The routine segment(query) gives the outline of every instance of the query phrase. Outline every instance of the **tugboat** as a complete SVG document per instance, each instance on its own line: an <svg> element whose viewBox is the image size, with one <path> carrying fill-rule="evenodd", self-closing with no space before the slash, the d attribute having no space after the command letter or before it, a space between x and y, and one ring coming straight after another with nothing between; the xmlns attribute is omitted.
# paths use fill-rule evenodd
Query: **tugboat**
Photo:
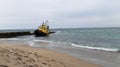
<svg viewBox="0 0 120 67"><path fill-rule="evenodd" d="M48 21L47 21L44 23L43 21L42 25L39 26L37 30L34 31L34 33L36 37L49 36L50 31L49 30L49 26L47 25Z"/></svg>

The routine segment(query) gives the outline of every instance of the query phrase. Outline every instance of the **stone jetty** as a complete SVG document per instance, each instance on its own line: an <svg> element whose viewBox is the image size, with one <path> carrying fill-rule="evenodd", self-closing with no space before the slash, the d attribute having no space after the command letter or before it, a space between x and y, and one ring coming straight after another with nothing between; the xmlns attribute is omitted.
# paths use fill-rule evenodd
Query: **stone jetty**
<svg viewBox="0 0 120 67"><path fill-rule="evenodd" d="M28 31L25 32L1 32L0 34L0 38L10 38L18 36L28 35L32 35L34 34Z"/></svg>

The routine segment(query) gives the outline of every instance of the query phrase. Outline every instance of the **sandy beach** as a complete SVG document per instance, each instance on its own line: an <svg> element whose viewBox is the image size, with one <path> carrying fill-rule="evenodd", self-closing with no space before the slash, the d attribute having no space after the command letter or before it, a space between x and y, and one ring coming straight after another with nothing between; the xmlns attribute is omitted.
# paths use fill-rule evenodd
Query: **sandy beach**
<svg viewBox="0 0 120 67"><path fill-rule="evenodd" d="M0 67L99 67L98 65L87 62L71 56L63 53L58 53L60 52L53 51L43 48L37 48L23 45L13 44L5 42L0 42Z"/></svg>

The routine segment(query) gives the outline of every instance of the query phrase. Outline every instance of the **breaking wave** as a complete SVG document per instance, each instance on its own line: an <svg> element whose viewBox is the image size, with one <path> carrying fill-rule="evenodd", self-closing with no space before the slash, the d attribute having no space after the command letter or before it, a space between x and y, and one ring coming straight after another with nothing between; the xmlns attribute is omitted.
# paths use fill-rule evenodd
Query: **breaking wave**
<svg viewBox="0 0 120 67"><path fill-rule="evenodd" d="M62 42L58 42L46 40L34 40L34 44L36 42L40 42L51 43L52 44L57 43L58 45L58 43L62 45L60 46L65 46L62 44L67 44L68 46L72 45L70 46L76 47L89 49L95 50L99 50L111 52L119 52L120 50L120 49L116 48L111 48L99 47L86 46L74 44L75 43ZM34 46L32 41L31 46ZM54 46L55 46L55 45L54 44Z"/></svg>
<svg viewBox="0 0 120 67"><path fill-rule="evenodd" d="M116 48L110 48L98 47L87 46L77 45L73 43L71 43L71 46L77 47L90 49L97 50L107 51L112 52L119 52L120 50L120 49Z"/></svg>
<svg viewBox="0 0 120 67"><path fill-rule="evenodd" d="M63 42L58 42L47 40L46 40L33 39L33 40L28 39L14 38L3 38L1 39L0 40L16 40L14 41L18 40L22 40L27 41L30 46L35 46L35 43L38 42L43 42L53 44L57 43L58 45L58 43L62 45L60 46L63 46L63 44L68 44L68 46L70 46L82 48L90 49L95 50L99 50L113 52L120 52L120 49L116 48L112 48L98 47L88 46L78 45L73 43ZM55 46L54 44L53 46Z"/></svg>

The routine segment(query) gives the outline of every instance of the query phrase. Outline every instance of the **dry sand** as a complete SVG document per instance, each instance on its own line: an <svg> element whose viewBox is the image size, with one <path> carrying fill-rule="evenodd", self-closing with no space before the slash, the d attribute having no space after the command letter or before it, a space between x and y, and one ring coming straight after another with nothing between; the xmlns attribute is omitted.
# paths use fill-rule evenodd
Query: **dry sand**
<svg viewBox="0 0 120 67"><path fill-rule="evenodd" d="M99 67L99 66L85 61L77 59L77 58L67 55L63 53L61 53L54 51L49 50L42 48L37 48L28 46L18 45L6 43L0 43L0 67Z"/></svg>

